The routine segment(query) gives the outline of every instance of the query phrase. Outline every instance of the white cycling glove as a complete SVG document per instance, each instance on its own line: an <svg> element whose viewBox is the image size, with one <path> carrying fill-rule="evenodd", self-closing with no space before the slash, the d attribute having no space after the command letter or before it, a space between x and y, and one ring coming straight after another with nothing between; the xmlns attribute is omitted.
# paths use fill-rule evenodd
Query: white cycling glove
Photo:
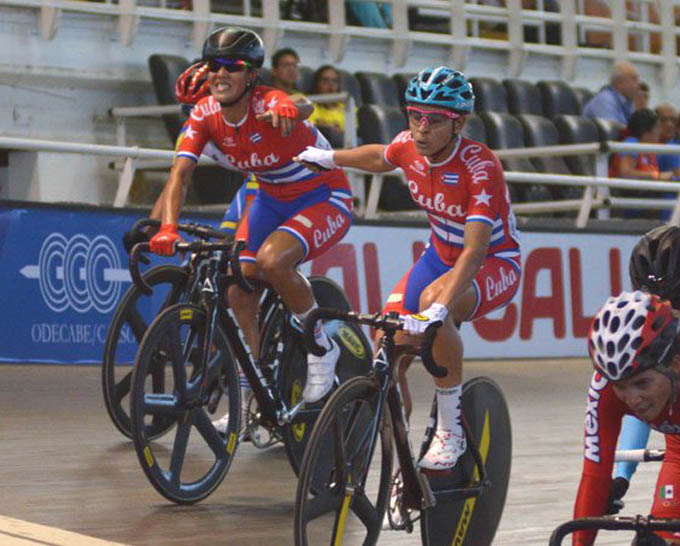
<svg viewBox="0 0 680 546"><path fill-rule="evenodd" d="M325 169L333 169L337 167L333 159L334 151L307 146L305 150L293 159L300 162L306 162L314 164Z"/></svg>
<svg viewBox="0 0 680 546"><path fill-rule="evenodd" d="M407 315L403 317L404 321L404 330L409 333L415 335L422 334L430 324L439 321L444 321L448 314L448 310L446 306L438 303L433 303L429 308L419 313Z"/></svg>

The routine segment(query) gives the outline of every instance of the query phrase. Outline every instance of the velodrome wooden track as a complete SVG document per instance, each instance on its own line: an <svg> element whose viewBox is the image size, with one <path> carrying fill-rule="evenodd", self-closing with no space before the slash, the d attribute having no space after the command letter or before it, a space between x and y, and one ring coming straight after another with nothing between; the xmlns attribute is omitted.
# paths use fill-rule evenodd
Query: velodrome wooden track
<svg viewBox="0 0 680 546"><path fill-rule="evenodd" d="M118 543L133 545L201 545L268 546L292 544L292 515L296 481L280 446L261 452L248 443L241 445L226 480L212 496L198 505L183 508L166 502L147 482L138 464L133 446L114 429L104 409L100 389L100 371L96 366L21 365L0 365L0 545L70 545ZM583 422L590 367L586 360L531 360L527 361L466 362L466 377L489 375L502 385L510 407L514 434L512 474L507 502L495 545L545 545L552 529L570 516L581 467ZM650 462L638 471L627 497L627 513L648 513L658 465ZM431 380L421 368L414 365L410 377L415 400L420 400L413 417L414 445L419 441L431 397ZM418 529L412 535L384 531L379 544L420 544ZM629 536L608 534L597 544L630 544ZM652 436L652 445L663 446L663 438Z"/></svg>

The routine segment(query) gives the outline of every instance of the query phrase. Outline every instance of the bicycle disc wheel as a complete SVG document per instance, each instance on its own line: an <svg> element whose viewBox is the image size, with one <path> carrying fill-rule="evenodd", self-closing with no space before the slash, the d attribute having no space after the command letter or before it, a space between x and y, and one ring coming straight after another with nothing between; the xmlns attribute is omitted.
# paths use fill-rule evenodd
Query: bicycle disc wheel
<svg viewBox="0 0 680 546"><path fill-rule="evenodd" d="M362 331L352 325L335 320L327 322L325 326L327 333L335 339L341 349L341 356L335 369L340 384L357 375L366 375L371 368L371 349ZM279 387L280 396L290 409L301 399L306 379L307 363L307 355L302 339L293 328L288 327L286 341L288 345L284 350L283 362L280 374ZM320 403L302 414L290 424L283 427L282 434L286 453L294 471L297 475L313 425L321 409ZM337 283L325 277L310 277L310 282L317 302L320 307L329 307L348 312L351 307L343 290ZM279 320L285 320L282 315Z"/></svg>
<svg viewBox="0 0 680 546"><path fill-rule="evenodd" d="M452 544L472 546L487 546L491 545L504 508L510 472L512 453L512 438L509 412L504 396L499 386L489 378L478 377L464 383L462 397L462 411L472 432L487 473L490 484L479 497L462 498L457 494L446 494L447 489L467 487L478 479L473 457L469 447L450 475L431 475L430 484L437 499L435 507L424 511L421 521L421 532L422 544L426 546L448 546Z"/></svg>
<svg viewBox="0 0 680 546"><path fill-rule="evenodd" d="M295 542L297 546L352 544L374 545L378 539L389 497L392 457L392 435L388 412L382 411L381 423L377 423L379 388L371 378L357 376L343 384L329 399L314 426L301 466L296 497L294 522ZM377 438L372 433L379 426Z"/></svg>
<svg viewBox="0 0 680 546"><path fill-rule="evenodd" d="M240 422L240 390L233 351L222 328L217 324L211 343L205 369L200 365L203 337L207 322L205 311L200 307L189 304L177 304L166 309L154 321L143 338L133 374L131 400L131 428L138 459L149 481L166 498L176 503L185 504L200 501L212 493L225 477L236 451ZM169 419L176 427L173 437L168 435L153 442L149 436L147 423L158 417ZM225 437L221 436L213 425L211 413L217 417L228 416L228 425ZM167 388L161 392L156 391L149 377L152 369L163 375Z"/></svg>
<svg viewBox="0 0 680 546"><path fill-rule="evenodd" d="M144 295L136 285L131 285L122 298L109 325L102 362L102 388L105 407L114 425L124 436L131 438L128 396L130 392L133 361L140 342L149 324L160 311L170 305L176 303L185 289L189 274L184 268L172 265L161 265L151 269L144 274L145 281L154 289L150 296ZM149 437L153 438L166 433L170 425L166 420L157 419L150 424ZM156 387L161 392L164 387L159 383Z"/></svg>

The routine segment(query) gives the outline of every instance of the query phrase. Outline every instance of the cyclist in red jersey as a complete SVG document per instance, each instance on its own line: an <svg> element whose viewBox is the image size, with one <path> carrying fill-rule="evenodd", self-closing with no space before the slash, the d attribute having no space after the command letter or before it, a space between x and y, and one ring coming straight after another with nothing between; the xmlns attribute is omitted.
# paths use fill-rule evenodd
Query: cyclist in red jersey
<svg viewBox="0 0 680 546"><path fill-rule="evenodd" d="M312 104L304 97L292 98L282 91L256 84L257 72L264 60L263 43L257 34L247 29L225 27L213 31L204 44L202 59L208 64L210 95L198 101L192 112L161 200L161 229L151 240L151 250L159 254L170 254L179 239L177 221L182 204L183 192L190 182L193 168L209 140L224 154L229 162L241 171L254 174L260 185L260 191L248 208L245 219L238 228L235 238L247 241L247 248L241 254L243 272L249 277L263 279L271 284L298 319L303 320L316 305L309 281L297 270L299 264L325 252L345 235L351 223L351 195L347 178L339 167L320 175L291 160L308 145L330 148L325 138L306 120L312 110ZM307 380L303 393L304 401L314 403L324 397L332 387L339 348L320 325L315 333L318 342L327 348L325 356L308 356ZM258 358L259 336L257 325L258 293L249 294L232 284L228 294L231 306L254 356Z"/></svg>
<svg viewBox="0 0 680 546"><path fill-rule="evenodd" d="M521 271L518 235L502 168L497 158L485 145L460 136L467 115L473 110L474 96L471 86L462 73L443 67L424 69L410 81L406 91L407 110L410 130L402 132L388 145L366 145L355 149L331 151L309 148L297 158L303 163L329 169L338 166L354 167L374 172L385 172L401 167L404 171L413 200L427 212L431 229L430 243L423 254L397 285L387 300L385 311L397 311L405 316L407 333L420 335L431 322L444 321L435 341L433 351L438 364L448 369L447 377L435 379L437 406L437 427L432 445L419 463L422 468L436 470L452 468L467 447L460 420L463 344L455 323L474 320L509 303L518 289ZM400 382L408 413L410 405L404 372L409 362L401 361Z"/></svg>
<svg viewBox="0 0 680 546"><path fill-rule="evenodd" d="M624 415L633 415L665 435L666 445L665 458L658 477L651 514L657 518L680 518L680 401L678 397L678 374L680 370L680 313L673 308L670 302L640 291L622 293L616 297L610 297L594 318L588 337L588 346L595 370L590 384L585 423L584 465L574 510L574 517L600 516L604 514L607 507L616 444ZM595 542L596 531L581 531L573 534L573 545L588 546ZM660 532L657 544L680 544L680 533Z"/></svg>

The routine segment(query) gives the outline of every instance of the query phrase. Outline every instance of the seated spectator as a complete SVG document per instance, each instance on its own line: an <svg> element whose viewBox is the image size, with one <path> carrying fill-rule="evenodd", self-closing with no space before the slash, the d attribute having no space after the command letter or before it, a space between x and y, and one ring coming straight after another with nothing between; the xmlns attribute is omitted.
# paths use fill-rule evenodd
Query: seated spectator
<svg viewBox="0 0 680 546"><path fill-rule="evenodd" d="M639 92L639 75L637 70L630 62L619 62L614 65L611 75L610 84L604 87L587 102L583 110L583 116L593 118L602 118L616 121L626 126L634 109L633 101Z"/></svg>
<svg viewBox="0 0 680 546"><path fill-rule="evenodd" d="M379 28L391 28L392 24L392 20L391 5L377 2L362 0L347 0L346 5L350 18L358 22L361 26Z"/></svg>
<svg viewBox="0 0 680 546"><path fill-rule="evenodd" d="M610 177L627 178L647 180L673 180L673 171L659 171L656 154L652 153L621 152L613 155L610 170ZM623 141L629 143L659 143L660 128L658 115L653 110L644 108L634 112L631 116L627 127L628 135ZM654 192L650 197L649 192L612 192L629 197L678 198L676 193L664 193ZM651 218L647 214L631 210L624 210L624 218ZM662 220L667 220L670 216L670 210L664 210L660 216ZM656 219L659 215L655 214Z"/></svg>
<svg viewBox="0 0 680 546"><path fill-rule="evenodd" d="M637 94L634 99L634 110L638 110L644 108L649 108L650 89L649 85L645 82L640 81L639 86L639 90Z"/></svg>
<svg viewBox="0 0 680 546"><path fill-rule="evenodd" d="M620 178L646 179L657 180L671 180L673 176L673 171L659 171L656 154L652 153L620 152L614 155L610 171L610 176ZM657 113L650 109L644 108L634 112L631 116L627 127L629 136L622 141L625 143L659 143L660 128Z"/></svg>
<svg viewBox="0 0 680 546"><path fill-rule="evenodd" d="M668 103L662 103L657 106L655 110L659 120L659 139L661 143L668 144L679 144L680 142L677 136L678 113L675 107ZM680 154L659 154L657 157L658 166L660 171L672 171L675 176L680 176Z"/></svg>
<svg viewBox="0 0 680 546"><path fill-rule="evenodd" d="M313 112L308 119L321 131L330 143L333 148L342 148L344 144L345 116L345 105L341 102L336 102L332 103L315 103ZM313 76L311 92L313 95L320 94L331 94L340 92L340 76L336 69L330 65L324 65L315 71Z"/></svg>
<svg viewBox="0 0 680 546"><path fill-rule="evenodd" d="M272 57L272 75L274 82L274 87L291 95L300 93L296 86L298 75L299 56L295 50L291 48L284 48L276 51Z"/></svg>

